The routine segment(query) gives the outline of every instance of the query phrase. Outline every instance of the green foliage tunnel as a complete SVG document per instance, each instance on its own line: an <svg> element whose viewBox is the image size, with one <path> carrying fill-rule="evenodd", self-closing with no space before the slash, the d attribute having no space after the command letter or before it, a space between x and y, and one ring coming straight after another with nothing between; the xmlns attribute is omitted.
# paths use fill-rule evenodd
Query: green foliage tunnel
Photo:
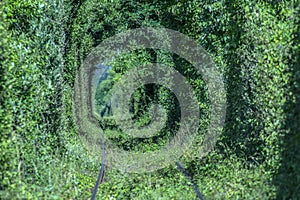
<svg viewBox="0 0 300 200"><path fill-rule="evenodd" d="M93 48L109 37L127 30L143 27L162 27L172 29L187 35L199 43L211 56L223 76L226 89L227 108L225 126L215 148L204 158L193 156L183 158L185 168L190 172L206 199L300 199L298 192L300 188L300 42L300 0L212 0L188 0L149 1L117 0L54 0L40 1L5 0L0 2L0 134L0 199L38 198L61 199L83 199L90 198L100 164L100 159L93 156L84 146L78 136L77 125L74 119L73 90L76 75L83 61ZM100 199L195 199L195 194L188 180L172 165L152 173L138 174L124 173L108 168L98 193ZM143 49L121 56L111 63L111 77L97 91L98 106L103 105L106 93L119 78L131 68L138 65L159 62L173 67L188 79L197 96L201 112L199 138L206 129L209 122L208 112L210 108L205 83L201 77L190 64L176 55L161 50ZM143 86L136 91L132 101L131 111L137 124L144 125L150 121L146 109L153 103L159 103L167 109L168 121L160 136L153 139L131 141L122 134L114 139L115 144L127 150L138 151L153 151L162 147L172 135L172 131L180 119L176 99L172 92L163 87L154 84ZM106 117L108 132L120 132L111 119Z"/></svg>

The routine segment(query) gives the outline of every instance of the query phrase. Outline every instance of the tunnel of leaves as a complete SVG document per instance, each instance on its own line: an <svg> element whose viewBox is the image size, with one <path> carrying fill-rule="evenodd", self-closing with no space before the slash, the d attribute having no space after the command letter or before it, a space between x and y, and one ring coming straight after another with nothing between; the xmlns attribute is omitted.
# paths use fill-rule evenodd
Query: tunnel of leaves
<svg viewBox="0 0 300 200"><path fill-rule="evenodd" d="M142 27L163 27L176 30L194 39L208 51L224 76L227 95L227 112L225 126L216 146L205 158L197 159L197 156L183 158L185 167L190 173L207 199L297 199L300 185L300 129L300 106L300 4L299 0L283 1L272 0L266 1L235 0L205 1L191 0L146 1L120 0L63 0L35 1L5 0L0 2L0 33L1 37L0 58L0 160L0 198L40 198L85 199L90 197L100 163L82 144L78 136L73 110L73 87L77 72L89 52L102 41L125 30ZM149 174L130 174L108 169L98 195L104 199L193 199L195 196L188 182L174 166L170 166ZM112 64L112 75L102 87L108 87L130 68L139 64L158 62L167 64L175 68L187 78L197 94L201 116L199 137L209 122L207 93L204 81L188 62L168 52L150 49L136 51L118 58ZM146 85L137 90L132 99L132 111L138 124L147 124L147 106L156 101L168 108L168 124L158 137L147 139L131 141L119 135L114 142L127 150L150 151L160 148L168 138L173 137L168 129L173 129L180 120L175 97L167 89L157 85ZM106 124L113 131L118 130L107 115ZM104 96L98 98L98 105L103 105Z"/></svg>

